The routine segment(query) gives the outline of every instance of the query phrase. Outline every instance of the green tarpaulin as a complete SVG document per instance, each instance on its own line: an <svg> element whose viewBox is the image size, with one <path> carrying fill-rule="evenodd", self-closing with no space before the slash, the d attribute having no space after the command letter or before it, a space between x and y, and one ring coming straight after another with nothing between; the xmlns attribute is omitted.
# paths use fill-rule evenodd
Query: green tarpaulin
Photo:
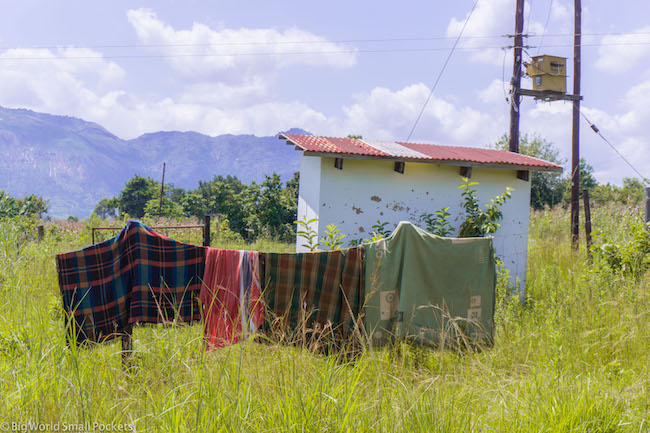
<svg viewBox="0 0 650 433"><path fill-rule="evenodd" d="M365 327L375 344L387 343L394 336L411 339L426 344L434 345L452 343L490 344L492 340L496 279L496 269L493 248L493 238L444 238L433 235L407 222L401 222L390 237L364 245L366 303L365 308Z"/></svg>

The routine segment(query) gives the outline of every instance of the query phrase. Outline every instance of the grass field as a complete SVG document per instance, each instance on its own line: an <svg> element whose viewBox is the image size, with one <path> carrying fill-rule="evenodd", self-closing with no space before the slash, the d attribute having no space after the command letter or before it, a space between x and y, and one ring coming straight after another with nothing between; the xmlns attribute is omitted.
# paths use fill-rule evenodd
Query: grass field
<svg viewBox="0 0 650 433"><path fill-rule="evenodd" d="M130 423L140 432L189 431L264 432L303 431L354 432L359 431L486 432L650 432L650 279L636 266L633 273L621 271L597 257L591 265L584 251L572 252L568 235L568 215L563 209L532 214L529 248L528 301L525 307L503 295L507 290L503 278L498 287L495 347L481 351L423 350L405 346L364 352L355 362L346 362L295 348L249 342L210 352L204 352L201 325L170 327L144 326L134 330L135 366L129 374L122 370L119 342L88 348L66 347L54 255L90 244L89 224L65 223L55 229L49 224L44 242L24 241L25 230L18 221L0 222L0 429L10 430L12 423L41 423L55 425L98 423L113 428ZM642 209L606 206L592 210L594 227L609 236L611 245L626 246L640 221ZM293 246L265 241L247 248L290 251ZM184 241L201 242L198 234L169 234ZM223 239L216 246L245 247L235 241Z"/></svg>

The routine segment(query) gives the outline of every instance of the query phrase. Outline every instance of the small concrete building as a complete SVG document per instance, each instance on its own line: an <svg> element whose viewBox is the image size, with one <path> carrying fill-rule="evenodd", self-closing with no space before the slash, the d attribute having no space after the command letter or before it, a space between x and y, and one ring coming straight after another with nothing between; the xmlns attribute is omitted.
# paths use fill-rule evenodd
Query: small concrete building
<svg viewBox="0 0 650 433"><path fill-rule="evenodd" d="M345 236L345 246L349 240L369 238L377 221L388 222L387 229L393 230L400 221L408 221L425 228L420 216L449 206L450 222L456 236L465 214L460 186L465 176L480 184L475 186L482 204L503 193L507 187L514 188L512 196L502 208L503 218L495 235L496 254L502 260L514 279L519 279L521 296L525 290L530 192L530 170L560 172L562 168L549 162L519 154L498 150L347 138L283 134L278 137L301 151L298 220L319 219L310 226L322 240L328 224L335 224ZM304 240L299 238L296 245L297 252L305 251Z"/></svg>

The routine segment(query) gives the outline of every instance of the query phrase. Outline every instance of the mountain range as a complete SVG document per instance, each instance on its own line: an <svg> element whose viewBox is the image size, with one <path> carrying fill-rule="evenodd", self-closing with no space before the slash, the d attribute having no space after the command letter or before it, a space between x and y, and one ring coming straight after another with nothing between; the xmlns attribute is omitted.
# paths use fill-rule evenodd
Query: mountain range
<svg viewBox="0 0 650 433"><path fill-rule="evenodd" d="M278 173L287 181L299 167L300 153L277 139L277 136L259 137L252 135L229 135L210 136L194 132L163 131L145 134L130 140L122 140L98 124L77 118L40 113L25 109L11 109L0 107L0 188L17 197L35 193L50 201L49 215L58 219L73 216L84 218L90 215L94 207L101 198L115 196L123 189L126 182L136 174L161 180L163 161L166 165L165 183L188 189L197 188L199 180L209 181L218 175L232 175L247 183L251 181L261 182L266 174ZM301 129L290 129L288 133L309 134Z"/></svg>

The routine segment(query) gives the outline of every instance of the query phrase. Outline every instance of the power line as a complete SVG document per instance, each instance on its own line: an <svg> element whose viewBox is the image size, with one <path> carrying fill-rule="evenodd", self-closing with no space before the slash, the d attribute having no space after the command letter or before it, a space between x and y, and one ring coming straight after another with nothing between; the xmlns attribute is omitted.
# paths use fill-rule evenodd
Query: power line
<svg viewBox="0 0 650 433"><path fill-rule="evenodd" d="M377 53L391 53L426 52L447 51L449 48L439 47L433 47L429 48L395 48L373 49L360 49L316 51L272 52L256 52L244 53L240 52L230 53L193 53L171 54L156 54L148 55L138 54L132 55L128 54L112 55L78 56L53 55L51 56L4 56L0 56L0 61L27 60L87 60L110 59L146 59L179 58L221 57L260 56L284 56L293 55L336 54ZM581 44L584 47L650 45L650 41L646 42L597 43L589 44ZM505 49L514 48L514 46L492 46L458 47L454 44L453 50L471 51L493 49ZM556 44L545 46L548 48L557 48L572 47L572 44ZM524 46L521 48L538 48L534 46Z"/></svg>
<svg viewBox="0 0 650 433"><path fill-rule="evenodd" d="M411 42L424 41L447 40L455 40L457 37L441 36L433 36L431 37L403 37L360 39L325 40L281 41L245 41L225 42L203 43L176 43L154 44L111 44L85 45L82 47L76 47L72 44L39 45L24 47L26 49L48 49L71 48L87 48L91 49L108 48L154 48L177 47L196 47L262 45L294 45L317 44L369 43L386 42ZM502 38L506 35L469 35L462 39L487 39ZM17 48L4 46L0 48L5 50Z"/></svg>
<svg viewBox="0 0 650 433"><path fill-rule="evenodd" d="M539 50L541 49L548 24L551 16L553 0L550 0L549 4L549 8L546 20L539 44L537 48L537 52L539 55Z"/></svg>
<svg viewBox="0 0 650 433"><path fill-rule="evenodd" d="M199 43L172 43L150 44L106 44L86 45L77 47L73 44L58 44L36 45L24 47L17 47L1 46L0 50L19 49L50 49L73 48L99 49L102 48L155 48L178 47L203 47L261 45L296 45L319 44L364 43L393 42L410 42L444 40L454 40L458 37L446 36L430 36L426 37L401 37L358 39L324 40L282 41L251 41L229 42ZM583 33L579 36L635 36L650 35L650 32L603 32L599 33ZM528 38L561 37L573 37L574 33L566 33L546 34L538 35L529 33L523 36ZM486 39L505 38L512 35L468 35L460 38L464 40L471 39ZM550 7L547 21L547 25L550 18Z"/></svg>
<svg viewBox="0 0 650 433"><path fill-rule="evenodd" d="M590 121L581 110L580 113L590 126L592 130L604 140L631 168L640 176L642 181L647 185L648 183L645 176L642 175L639 170L636 169L613 145L610 141L605 138L595 124Z"/></svg>
<svg viewBox="0 0 650 433"><path fill-rule="evenodd" d="M507 52L504 48L503 52L504 52L502 64L502 86L503 88L504 96L506 103L510 102L507 91L506 92L505 79L505 67Z"/></svg>
<svg viewBox="0 0 650 433"><path fill-rule="evenodd" d="M532 11L532 6L533 0L529 0L529 6L528 10L529 10L527 19L526 28L526 33L529 33L530 27L530 22Z"/></svg>
<svg viewBox="0 0 650 433"><path fill-rule="evenodd" d="M578 33L574 35L573 33L566 33L546 34L545 37L557 37L590 36L635 36L650 35L650 32L600 32L596 33ZM542 37L537 35L528 35L528 37Z"/></svg>
<svg viewBox="0 0 650 433"><path fill-rule="evenodd" d="M476 7L478 0L475 0L473 7L467 17L460 32L441 69L422 108L406 140L408 142L422 115L441 77L456 47L467 25L472 14Z"/></svg>

